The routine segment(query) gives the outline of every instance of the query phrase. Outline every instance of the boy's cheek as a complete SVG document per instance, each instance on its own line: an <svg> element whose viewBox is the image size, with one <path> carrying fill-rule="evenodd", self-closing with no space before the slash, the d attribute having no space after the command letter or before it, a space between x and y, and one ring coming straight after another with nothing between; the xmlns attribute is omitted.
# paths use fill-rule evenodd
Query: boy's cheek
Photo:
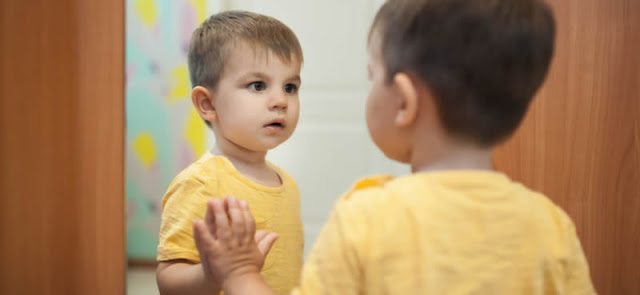
<svg viewBox="0 0 640 295"><path fill-rule="evenodd" d="M290 129L294 129L296 128L299 121L299 112L295 112L297 113L291 115L291 118L289 124L292 128Z"/></svg>

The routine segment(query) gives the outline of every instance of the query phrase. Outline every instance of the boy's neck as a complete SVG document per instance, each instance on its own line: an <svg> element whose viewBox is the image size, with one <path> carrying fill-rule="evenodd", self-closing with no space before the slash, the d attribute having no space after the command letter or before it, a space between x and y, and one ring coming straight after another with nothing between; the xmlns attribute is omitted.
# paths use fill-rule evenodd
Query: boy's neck
<svg viewBox="0 0 640 295"><path fill-rule="evenodd" d="M261 185L272 187L278 187L283 184L283 180L277 172L266 163L266 156L267 152L257 152L246 149L226 140L217 138L216 142L216 146L212 151L213 155L223 156L227 158L233 165L236 170L245 177Z"/></svg>
<svg viewBox="0 0 640 295"><path fill-rule="evenodd" d="M421 144L416 144L413 151L411 159L411 167L413 173L432 171L461 170L493 170L492 159L492 148L483 148L473 145L451 141L442 141L436 142L432 141Z"/></svg>
<svg viewBox="0 0 640 295"><path fill-rule="evenodd" d="M258 166L265 165L266 161L266 151L262 152L258 152L249 150L239 146L231 142L224 140L216 140L216 145L212 151L213 154L223 156L229 159L234 165L249 166Z"/></svg>
<svg viewBox="0 0 640 295"><path fill-rule="evenodd" d="M229 160L237 171L245 177L261 185L272 187L278 187L283 184L283 180L277 172L266 163L266 152L256 152L245 149L227 141L217 141L216 146L212 151L213 155L224 156Z"/></svg>

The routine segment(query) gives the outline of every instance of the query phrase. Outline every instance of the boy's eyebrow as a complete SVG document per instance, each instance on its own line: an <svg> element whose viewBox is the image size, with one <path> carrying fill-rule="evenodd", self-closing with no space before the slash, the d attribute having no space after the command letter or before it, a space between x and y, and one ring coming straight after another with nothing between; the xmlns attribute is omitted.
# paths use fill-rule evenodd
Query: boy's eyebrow
<svg viewBox="0 0 640 295"><path fill-rule="evenodd" d="M255 78L263 80L268 80L269 76L261 72L251 72L242 76L241 79ZM295 75L288 78L287 77L287 81L298 82L296 83L301 83L301 79L300 75Z"/></svg>
<svg viewBox="0 0 640 295"><path fill-rule="evenodd" d="M243 79L250 78L255 78L253 77L264 80L268 79L268 75L265 74L261 72L251 72L242 76Z"/></svg>
<svg viewBox="0 0 640 295"><path fill-rule="evenodd" d="M301 83L301 79L300 75L296 75L291 77L290 78L286 80L288 81L297 82L299 84Z"/></svg>

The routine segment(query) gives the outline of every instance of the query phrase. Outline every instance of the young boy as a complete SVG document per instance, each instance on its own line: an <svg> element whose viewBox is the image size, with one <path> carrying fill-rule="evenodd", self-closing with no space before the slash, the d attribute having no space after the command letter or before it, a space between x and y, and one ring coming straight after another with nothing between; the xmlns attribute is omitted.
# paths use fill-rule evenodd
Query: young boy
<svg viewBox="0 0 640 295"><path fill-rule="evenodd" d="M367 103L367 124L373 141L389 158L411 164L413 174L395 179L387 177L368 178L359 182L337 202L305 265L297 294L594 294L587 263L573 224L567 215L542 194L534 192L492 169L492 147L509 137L520 123L532 98L546 76L553 50L555 26L550 8L541 0L392 0L383 5L373 23L369 40L371 88ZM246 204L229 197L223 204L220 200L210 202L207 212L208 221L194 223L196 242L201 253L207 257L207 275L224 287L225 294L271 294L258 273L262 255L270 242L255 242L249 238L254 231Z"/></svg>
<svg viewBox="0 0 640 295"><path fill-rule="evenodd" d="M193 88L192 101L199 114L214 131L216 147L178 174L170 185L162 202L163 213L159 237L157 279L161 294L217 294L223 286L214 284L205 277L192 234L192 220L204 218L207 200L212 197L219 198L229 194L241 196L251 205L257 228L277 233L280 237L266 260L262 273L267 283L279 294L286 294L298 283L302 264L303 238L298 189L293 179L285 171L264 160L267 152L281 144L291 136L298 122L299 110L298 91L301 82L300 73L303 60L301 47L294 33L285 25L271 17L247 12L231 11L211 16L193 33L188 55L188 62ZM271 243L276 238L270 234Z"/></svg>

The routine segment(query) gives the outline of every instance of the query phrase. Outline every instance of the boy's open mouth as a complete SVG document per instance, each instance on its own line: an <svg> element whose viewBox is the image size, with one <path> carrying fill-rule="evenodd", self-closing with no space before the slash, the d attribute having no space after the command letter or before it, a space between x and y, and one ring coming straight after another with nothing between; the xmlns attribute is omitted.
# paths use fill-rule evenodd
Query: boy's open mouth
<svg viewBox="0 0 640 295"><path fill-rule="evenodd" d="M282 128L286 127L285 126L284 121L283 119L276 119L269 122L269 123L264 126L265 127Z"/></svg>

